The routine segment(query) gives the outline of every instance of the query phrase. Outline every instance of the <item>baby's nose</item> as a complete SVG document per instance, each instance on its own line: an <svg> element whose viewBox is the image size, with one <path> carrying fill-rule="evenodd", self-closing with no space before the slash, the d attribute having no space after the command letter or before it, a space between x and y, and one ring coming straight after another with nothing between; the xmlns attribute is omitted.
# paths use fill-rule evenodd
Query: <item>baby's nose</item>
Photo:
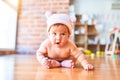
<svg viewBox="0 0 120 80"><path fill-rule="evenodd" d="M56 38L58 40L60 40L60 35L57 35Z"/></svg>

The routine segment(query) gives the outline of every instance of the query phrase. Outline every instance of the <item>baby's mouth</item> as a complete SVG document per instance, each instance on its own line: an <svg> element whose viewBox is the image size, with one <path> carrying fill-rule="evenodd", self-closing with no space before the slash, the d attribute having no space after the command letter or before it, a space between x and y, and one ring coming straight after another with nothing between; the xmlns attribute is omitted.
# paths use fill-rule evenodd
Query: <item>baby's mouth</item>
<svg viewBox="0 0 120 80"><path fill-rule="evenodd" d="M56 42L56 44L60 44L60 42Z"/></svg>

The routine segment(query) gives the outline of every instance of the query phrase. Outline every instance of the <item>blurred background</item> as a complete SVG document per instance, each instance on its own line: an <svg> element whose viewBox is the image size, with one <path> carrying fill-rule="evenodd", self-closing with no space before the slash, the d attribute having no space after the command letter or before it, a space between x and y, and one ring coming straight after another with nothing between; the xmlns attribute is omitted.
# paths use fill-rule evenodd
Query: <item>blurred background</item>
<svg viewBox="0 0 120 80"><path fill-rule="evenodd" d="M75 17L78 19L78 24L83 24L92 25L95 27L89 27L89 31L91 32L96 31L95 33L91 33L92 35L91 39L89 38L87 38L87 46L90 44L95 45L97 45L99 44L99 47L97 46L97 49L90 48L90 50L96 52L94 51L100 50L100 48L102 45L102 49L101 50L104 51L106 43L106 37L109 32L110 31L115 28L119 29L120 27L120 0L0 0L0 54L13 54L11 53L20 54L35 54L37 49L38 49L41 42L47 38L46 27L46 23L45 12L49 10L54 11L52 12L66 13L70 15L79 15ZM75 26L75 28L72 36L72 40L75 42L78 47L81 47L81 43L80 39L81 39L78 35L80 31L83 33L84 33L84 28L82 28L82 30L79 30L79 28L76 28L76 21ZM88 37L90 35L84 35ZM88 49L88 47L84 47L86 48L84 49ZM93 35L95 35L94 38L93 40Z"/></svg>

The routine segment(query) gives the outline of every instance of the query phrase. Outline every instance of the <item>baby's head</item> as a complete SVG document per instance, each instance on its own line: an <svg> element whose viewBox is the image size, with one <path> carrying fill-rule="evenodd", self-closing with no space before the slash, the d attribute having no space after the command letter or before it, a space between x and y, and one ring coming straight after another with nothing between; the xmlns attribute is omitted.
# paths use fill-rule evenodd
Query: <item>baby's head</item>
<svg viewBox="0 0 120 80"><path fill-rule="evenodd" d="M51 14L50 12L48 13L47 11L46 15L47 19L47 31L49 34L49 38L53 46L54 45L58 47L61 47L65 45L66 45L67 41L68 42L70 34L72 33L72 30L74 26L73 23L74 23L76 19L75 16L73 16L71 17L66 14Z"/></svg>
<svg viewBox="0 0 120 80"><path fill-rule="evenodd" d="M66 14L58 14L60 13L56 14L52 14L51 12L46 12L46 14L45 14L47 18L47 32L49 32L51 28L51 26L54 26L52 25L59 24L57 25L61 24L65 25L68 29L70 34L72 33L72 29L74 28L74 23L76 20L75 16L70 16Z"/></svg>

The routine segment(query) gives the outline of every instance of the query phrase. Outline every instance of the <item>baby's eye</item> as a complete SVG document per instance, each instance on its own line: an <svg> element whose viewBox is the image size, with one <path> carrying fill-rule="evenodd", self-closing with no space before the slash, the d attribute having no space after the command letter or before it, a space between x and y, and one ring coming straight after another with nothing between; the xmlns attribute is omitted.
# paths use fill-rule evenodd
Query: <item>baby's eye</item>
<svg viewBox="0 0 120 80"><path fill-rule="evenodd" d="M66 34L64 33L60 34L63 36Z"/></svg>
<svg viewBox="0 0 120 80"><path fill-rule="evenodd" d="M55 36L56 34L57 33L53 33L51 34Z"/></svg>

